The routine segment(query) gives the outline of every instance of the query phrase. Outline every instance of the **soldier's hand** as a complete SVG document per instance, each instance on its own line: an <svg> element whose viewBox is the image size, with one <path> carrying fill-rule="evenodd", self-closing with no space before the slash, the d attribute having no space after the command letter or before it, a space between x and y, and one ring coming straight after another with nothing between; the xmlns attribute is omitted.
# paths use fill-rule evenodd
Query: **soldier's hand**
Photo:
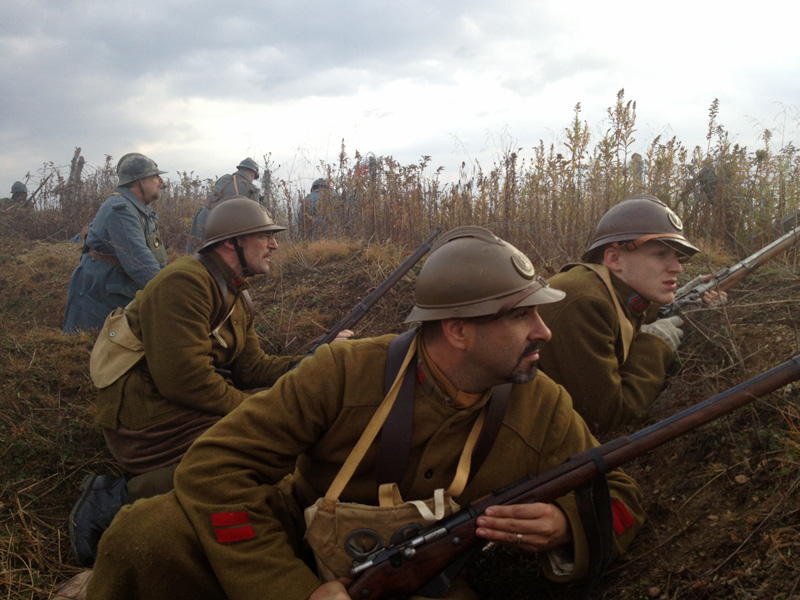
<svg viewBox="0 0 800 600"><path fill-rule="evenodd" d="M658 336L666 342L675 353L680 345L683 332L680 327L684 320L679 316L676 315L671 317L657 320L652 323L642 325L641 330L643 332Z"/></svg>
<svg viewBox="0 0 800 600"><path fill-rule="evenodd" d="M335 338L332 343L335 342L345 340L351 338L354 334L354 332L350 330L346 329L340 331Z"/></svg>
<svg viewBox="0 0 800 600"><path fill-rule="evenodd" d="M351 600L349 595L346 590L345 585L351 581L345 578L341 578L339 579L327 582L321 585L309 596L309 600Z"/></svg>
<svg viewBox="0 0 800 600"><path fill-rule="evenodd" d="M485 514L478 518L477 523L478 527L477 532L478 537L509 545L519 546L527 550L536 552L552 549L569 543L573 537L566 516L556 504L536 503L528 503L515 505L499 505L488 508Z"/></svg>
<svg viewBox="0 0 800 600"><path fill-rule="evenodd" d="M727 303L728 296L726 291L711 290L704 293L702 297L702 300L705 305L709 307L721 306ZM703 282L709 282L713 276L709 274L704 276L703 277Z"/></svg>
<svg viewBox="0 0 800 600"><path fill-rule="evenodd" d="M701 299L704 304L709 307L721 306L727 303L727 292L723 291L711 290L704 293ZM697 276L685 285L678 289L675 294L675 297L679 297L690 290L702 283L706 283L712 279L713 275L707 274Z"/></svg>

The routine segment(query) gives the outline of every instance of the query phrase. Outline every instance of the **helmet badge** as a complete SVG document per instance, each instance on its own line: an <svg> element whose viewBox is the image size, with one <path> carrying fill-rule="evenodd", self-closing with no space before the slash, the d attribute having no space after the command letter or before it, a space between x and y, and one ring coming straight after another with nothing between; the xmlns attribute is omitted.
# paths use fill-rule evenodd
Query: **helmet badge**
<svg viewBox="0 0 800 600"><path fill-rule="evenodd" d="M534 266L527 256L518 251L511 256L512 263L519 274L525 278L531 280L534 278L535 272Z"/></svg>
<svg viewBox="0 0 800 600"><path fill-rule="evenodd" d="M683 225L682 221L678 215L673 211L671 209L667 208L668 217L672 225L679 231L683 231Z"/></svg>

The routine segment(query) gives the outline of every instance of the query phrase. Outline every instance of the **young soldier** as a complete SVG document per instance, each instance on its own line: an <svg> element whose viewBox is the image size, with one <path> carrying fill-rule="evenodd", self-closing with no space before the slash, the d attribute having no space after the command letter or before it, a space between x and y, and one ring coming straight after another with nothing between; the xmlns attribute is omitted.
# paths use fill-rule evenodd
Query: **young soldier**
<svg viewBox="0 0 800 600"><path fill-rule="evenodd" d="M391 335L324 346L266 391L250 397L196 441L176 472L175 491L122 509L102 540L88 595L89 600L145 599L348 598L340 574L348 565L342 542L355 529L378 527L378 517L412 510L421 519L414 506L397 497L449 507L448 498L465 505L502 486L560 464L574 454L598 445L562 388L537 373L538 348L552 335L537 314L537 307L560 300L564 294L548 288L525 255L481 227L461 227L442 237L422 268L416 285L415 306L406 321L422 321L422 327L400 336ZM590 562L588 544L572 492L550 504L540 503L493 507L477 520L477 535L485 540L547 554L544 563L550 578L565 581L583 578ZM608 474L612 501L614 555L623 551L645 520L637 484L620 470ZM301 558L304 535L314 549L320 573L329 574L323 584L311 564ZM459 577L446 598L475 598ZM411 412L405 417L385 416L392 401ZM307 512L308 528L300 515L318 499L319 509ZM409 522L407 517L391 523L391 531Z"/></svg>
<svg viewBox="0 0 800 600"><path fill-rule="evenodd" d="M253 309L246 280L251 276L269 273L271 258L279 246L274 236L287 228L275 224L264 208L249 199L236 196L218 207L209 217L206 242L197 257L182 257L165 268L139 293L124 314L132 335L143 343L142 357L126 371L112 374L115 380L99 390L95 424L102 428L106 443L114 458L132 478L88 474L81 485L82 494L72 510L69 526L73 551L81 566L89 566L94 561L98 540L122 504L172 490L174 470L191 443L218 420L243 402L256 389L272 385L298 357L265 355L253 327ZM112 354L104 356L101 368L116 365ZM344 330L340 339L353 334Z"/></svg>
<svg viewBox="0 0 800 600"><path fill-rule="evenodd" d="M682 264L699 250L684 237L681 218L657 198L647 195L636 195L612 207L599 221L591 244L582 257L583 263L567 265L548 281L551 286L566 292L568 298L563 302L541 308L542 319L559 334L542 350L541 369L568 390L577 409L596 435L625 424L651 404L660 391L682 337L681 318L676 316L646 324L657 305L667 304L674 299L678 276L683 270ZM712 304L721 298L714 292L706 295L704 302Z"/></svg>

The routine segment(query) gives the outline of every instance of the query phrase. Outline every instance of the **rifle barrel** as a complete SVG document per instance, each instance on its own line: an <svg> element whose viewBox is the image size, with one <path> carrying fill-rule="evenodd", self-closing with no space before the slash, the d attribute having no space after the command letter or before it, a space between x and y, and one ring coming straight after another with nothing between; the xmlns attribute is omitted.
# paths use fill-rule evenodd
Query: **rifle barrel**
<svg viewBox="0 0 800 600"><path fill-rule="evenodd" d="M370 308L414 266L430 249L433 241L442 232L442 227L438 227L385 281L366 297L360 303L318 340L304 358L311 356L323 344L330 343L335 339L339 332L345 329L349 329L359 322Z"/></svg>
<svg viewBox="0 0 800 600"><path fill-rule="evenodd" d="M674 315L678 309L687 304L691 304L696 299L700 299L703 293L714 290L726 291L737 285L753 271L759 268L769 260L795 244L800 238L800 225L781 237L730 267L723 268L712 277L710 281L698 285L659 309L659 316L666 317Z"/></svg>

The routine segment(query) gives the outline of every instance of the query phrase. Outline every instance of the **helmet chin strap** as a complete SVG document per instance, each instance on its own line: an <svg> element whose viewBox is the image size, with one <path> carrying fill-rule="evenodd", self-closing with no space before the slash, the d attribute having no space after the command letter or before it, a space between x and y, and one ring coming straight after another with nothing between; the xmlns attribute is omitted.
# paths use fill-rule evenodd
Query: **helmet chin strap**
<svg viewBox="0 0 800 600"><path fill-rule="evenodd" d="M238 242L238 238L234 238L233 243L238 259L242 268L242 272L244 277L248 277L252 274L250 269L246 262L243 251Z"/></svg>

